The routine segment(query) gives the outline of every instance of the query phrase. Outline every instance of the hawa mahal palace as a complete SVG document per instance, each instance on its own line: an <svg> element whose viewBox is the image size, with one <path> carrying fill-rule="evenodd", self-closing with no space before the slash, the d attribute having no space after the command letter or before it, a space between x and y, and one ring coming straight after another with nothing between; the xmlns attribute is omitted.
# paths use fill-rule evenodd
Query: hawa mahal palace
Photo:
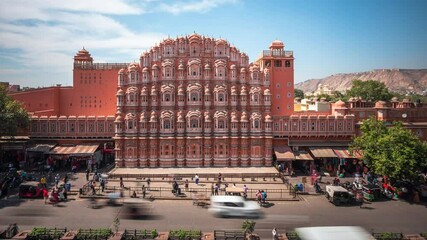
<svg viewBox="0 0 427 240"><path fill-rule="evenodd" d="M116 167L192 167L215 166L271 166L273 158L280 160L303 160L312 156L326 157L337 146L343 155L347 154L345 148L354 136L359 133L360 121L370 116L387 121L403 120L406 126L425 139L427 135L426 126L427 111L420 111L426 106L406 101L398 102L395 98L391 103L379 102L370 104L360 99L352 99L347 103L340 101L331 104L331 108L322 112L294 112L294 56L292 51L285 50L283 42L276 40L272 42L267 50L263 50L255 62L250 63L248 56L224 40L202 36L195 33L187 36L167 39L142 54L138 62L126 63L95 63L89 52L83 48L74 56L73 87L58 86L13 93L12 97L22 102L24 107L31 113L29 136L35 143L52 142L58 145L50 151L51 155L72 153L66 146L72 144L103 146L108 146L115 155ZM310 147L311 155L301 149Z"/></svg>

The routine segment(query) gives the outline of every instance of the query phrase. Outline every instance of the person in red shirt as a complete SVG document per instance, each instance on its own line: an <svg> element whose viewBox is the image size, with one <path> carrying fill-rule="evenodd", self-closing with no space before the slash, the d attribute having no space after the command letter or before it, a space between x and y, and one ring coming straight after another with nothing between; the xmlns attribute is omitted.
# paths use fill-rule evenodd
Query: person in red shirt
<svg viewBox="0 0 427 240"><path fill-rule="evenodd" d="M47 204L47 200L49 196L49 193L47 189L45 188L44 187L42 191L43 193L44 203Z"/></svg>

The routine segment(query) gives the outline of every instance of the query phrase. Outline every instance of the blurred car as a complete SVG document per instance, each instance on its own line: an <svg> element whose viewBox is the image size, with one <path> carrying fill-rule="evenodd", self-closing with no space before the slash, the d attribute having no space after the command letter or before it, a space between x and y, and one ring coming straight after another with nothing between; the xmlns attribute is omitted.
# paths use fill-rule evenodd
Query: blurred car
<svg viewBox="0 0 427 240"><path fill-rule="evenodd" d="M344 239L349 240L375 240L375 238L365 230L363 228L354 226L332 226L328 227L310 227L296 228L295 230L301 240L322 240L326 239L331 240L340 240Z"/></svg>
<svg viewBox="0 0 427 240"><path fill-rule="evenodd" d="M211 202L208 211L216 216L223 217L247 217L256 218L261 216L262 214L260 206L254 201L246 201L243 197L239 196L212 196L210 199Z"/></svg>
<svg viewBox="0 0 427 240"><path fill-rule="evenodd" d="M123 201L123 209L121 213L121 217L124 218L133 219L137 218L146 217L152 215L153 211L152 203L151 202L144 199L136 198L125 198Z"/></svg>

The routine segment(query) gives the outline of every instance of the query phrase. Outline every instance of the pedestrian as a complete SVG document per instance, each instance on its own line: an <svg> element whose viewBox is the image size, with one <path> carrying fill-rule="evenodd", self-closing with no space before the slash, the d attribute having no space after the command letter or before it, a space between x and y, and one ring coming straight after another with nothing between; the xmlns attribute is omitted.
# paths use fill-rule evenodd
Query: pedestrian
<svg viewBox="0 0 427 240"><path fill-rule="evenodd" d="M90 170L91 169L87 168L86 173L86 180L89 181Z"/></svg>
<svg viewBox="0 0 427 240"><path fill-rule="evenodd" d="M105 182L104 178L101 178L100 183L101 189L103 193L105 189Z"/></svg>
<svg viewBox="0 0 427 240"><path fill-rule="evenodd" d="M357 191L356 196L357 201L360 203L360 208L363 208L364 198L363 199L363 194L359 191Z"/></svg>
<svg viewBox="0 0 427 240"><path fill-rule="evenodd" d="M243 187L243 191L246 195L248 191L248 188L245 184Z"/></svg>
<svg viewBox="0 0 427 240"><path fill-rule="evenodd" d="M149 178L148 177L146 181L147 185L147 192L150 188L151 179Z"/></svg>
<svg viewBox="0 0 427 240"><path fill-rule="evenodd" d="M264 190L261 190L262 203L264 204L266 202L267 194Z"/></svg>
<svg viewBox="0 0 427 240"><path fill-rule="evenodd" d="M58 187L58 185L60 178L59 172L57 175L56 173L55 180L55 185L57 189Z"/></svg>
<svg viewBox="0 0 427 240"><path fill-rule="evenodd" d="M217 184L216 183L214 190L214 195L218 195L218 192L219 188Z"/></svg>
<svg viewBox="0 0 427 240"><path fill-rule="evenodd" d="M120 187L123 188L124 188L123 178L121 176L120 178Z"/></svg>
<svg viewBox="0 0 427 240"><path fill-rule="evenodd" d="M197 186L199 182L199 175L198 177L197 172L195 176L195 182Z"/></svg>
<svg viewBox="0 0 427 240"><path fill-rule="evenodd" d="M146 194L146 189L145 185L142 185L142 197L145 198Z"/></svg>
<svg viewBox="0 0 427 240"><path fill-rule="evenodd" d="M42 176L41 180L40 181L41 184L43 188L46 188L46 185L47 181L45 176Z"/></svg>
<svg viewBox="0 0 427 240"><path fill-rule="evenodd" d="M64 180L64 185L67 183L68 179L68 175L66 174L65 173Z"/></svg>
<svg viewBox="0 0 427 240"><path fill-rule="evenodd" d="M220 182L221 182L222 176L221 172L220 174L219 172L217 181Z"/></svg>
<svg viewBox="0 0 427 240"><path fill-rule="evenodd" d="M279 239L278 234L279 236L277 229L275 228L274 227L272 231L273 239L274 240L278 240Z"/></svg>
<svg viewBox="0 0 427 240"><path fill-rule="evenodd" d="M214 188L214 183L212 183L211 186L211 195L214 195L214 190L215 186Z"/></svg>
<svg viewBox="0 0 427 240"><path fill-rule="evenodd" d="M188 179L186 179L185 184L185 190L188 191L189 185Z"/></svg>
<svg viewBox="0 0 427 240"><path fill-rule="evenodd" d="M94 181L93 180L91 185L92 195L96 195L96 182Z"/></svg>
<svg viewBox="0 0 427 240"><path fill-rule="evenodd" d="M45 188L44 187L42 191L44 192L43 193L44 203L47 204L48 196L49 198L49 193L47 189Z"/></svg>

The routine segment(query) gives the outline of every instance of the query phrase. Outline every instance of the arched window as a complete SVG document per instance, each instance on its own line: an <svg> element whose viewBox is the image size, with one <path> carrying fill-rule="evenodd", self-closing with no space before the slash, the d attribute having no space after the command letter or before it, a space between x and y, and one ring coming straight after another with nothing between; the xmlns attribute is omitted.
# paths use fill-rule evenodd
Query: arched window
<svg viewBox="0 0 427 240"><path fill-rule="evenodd" d="M289 60L286 60L285 63L285 67L291 67L291 64Z"/></svg>
<svg viewBox="0 0 427 240"><path fill-rule="evenodd" d="M169 119L165 119L163 122L163 128L166 129L170 129L171 127L171 123Z"/></svg>

